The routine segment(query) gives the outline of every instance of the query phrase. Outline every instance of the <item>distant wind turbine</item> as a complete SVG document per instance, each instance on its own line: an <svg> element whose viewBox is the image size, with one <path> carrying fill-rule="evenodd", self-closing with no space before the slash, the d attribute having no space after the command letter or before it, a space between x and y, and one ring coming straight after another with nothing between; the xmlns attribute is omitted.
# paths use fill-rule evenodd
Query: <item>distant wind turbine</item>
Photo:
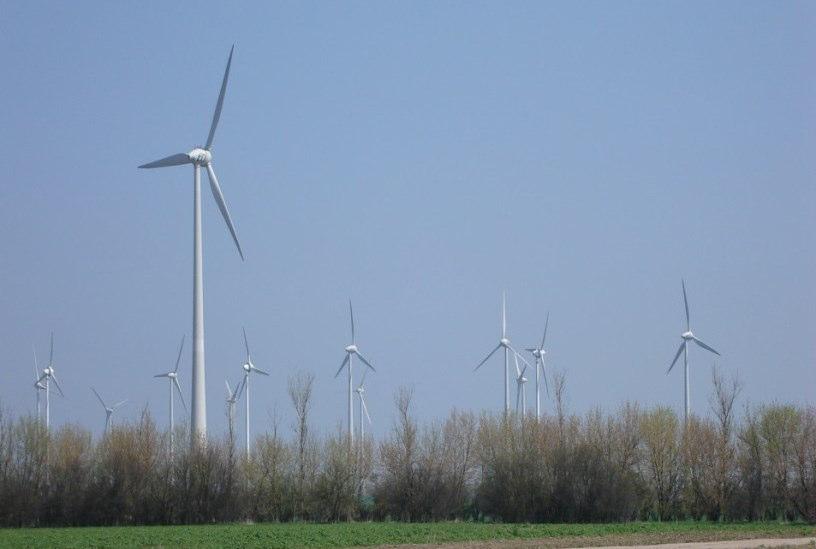
<svg viewBox="0 0 816 549"><path fill-rule="evenodd" d="M255 372L265 376L270 376L267 372L255 366L252 362L247 338L245 330L242 328L246 352L246 361L243 365L244 375L242 386L245 390L246 394L245 399L246 408L245 421L246 447L246 453L247 459L250 455L250 373Z"/></svg>
<svg viewBox="0 0 816 549"><path fill-rule="evenodd" d="M684 280L681 280L682 285L686 320L686 331L681 334L682 341L672 362L667 372L667 376L673 368L682 353L684 357L685 396L684 417L685 422L689 420L690 410L689 378L688 355L688 343L691 341L695 342L698 346L719 356L721 354L710 346L704 343L692 333L690 326L690 319L688 302Z"/></svg>
<svg viewBox="0 0 816 549"><path fill-rule="evenodd" d="M365 430L364 415L370 425L372 424L371 419L366 404L364 395L365 391L364 382L368 370L365 370L360 383L356 390L359 399L360 407L360 441L362 444L365 440Z"/></svg>
<svg viewBox="0 0 816 549"><path fill-rule="evenodd" d="M38 423L41 422L41 405L40 392L46 390L46 385L41 381L40 375L36 353L36 349L33 349L33 356L34 360L33 364L34 370L34 379L35 381L34 386L36 393L36 415Z"/></svg>
<svg viewBox="0 0 816 549"><path fill-rule="evenodd" d="M55 373L53 359L54 343L53 332L51 332L50 343L50 348L49 363L41 375L38 380L39 384L44 382L46 397L46 431L50 430L50 382L53 381L60 395L64 397L64 395Z"/></svg>
<svg viewBox="0 0 816 549"><path fill-rule="evenodd" d="M222 192L212 165L212 147L215 133L220 117L226 90L234 47L230 52L206 143L203 148L198 146L189 152L176 154L139 166L144 169L156 168L192 164L194 177L194 272L192 377L192 391L191 444L205 441L207 433L206 416L206 391L204 349L203 275L202 260L201 197L200 171L202 167L206 169L212 193L215 200L231 234L242 260L244 256Z"/></svg>
<svg viewBox="0 0 816 549"><path fill-rule="evenodd" d="M352 304L350 299L349 304L352 343L345 347L346 356L335 374L336 379L339 375L344 367L348 366L348 435L350 443L353 443L354 439L353 406L353 358L355 355L369 368L373 371L376 371L369 361L361 355L356 344L355 327Z"/></svg>
<svg viewBox="0 0 816 549"><path fill-rule="evenodd" d="M546 354L545 345L548 327L549 314L548 312L545 322L544 333L540 345L536 347L525 349L534 356L536 377L535 381L536 397L536 420L540 419L541 412L540 409L540 381L543 376L544 383L548 396L549 394L548 385L546 375L544 358Z"/></svg>
<svg viewBox="0 0 816 549"><path fill-rule="evenodd" d="M516 407L516 411L519 412L519 404L521 407L521 416L523 420L526 416L526 384L528 380L525 376L527 366L526 362L523 368L519 368L518 359L518 355L514 356L515 361L517 390Z"/></svg>
<svg viewBox="0 0 816 549"><path fill-rule="evenodd" d="M127 400L121 401L112 406L108 406L104 401L96 390L92 386L91 389L94 393L98 399L104 409L106 413L105 428L105 434L109 433L112 426L112 417L113 413L128 402Z"/></svg>
<svg viewBox="0 0 816 549"><path fill-rule="evenodd" d="M169 381L169 421L170 443L170 454L173 455L174 443L174 387L176 390L186 413L186 406L178 379L178 372L184 344L185 340L185 336L183 336L181 342L174 370L166 373L154 375L154 378L167 378Z"/></svg>
<svg viewBox="0 0 816 549"><path fill-rule="evenodd" d="M509 368L509 353L512 352L515 356L519 356L526 365L527 363L512 346L508 338L507 333L506 304L506 291L502 296L501 327L501 337L498 344L487 355L474 369L475 372L492 357L495 352L502 348L504 349L504 382L505 396L504 400L505 408L505 413L509 413L510 409Z"/></svg>
<svg viewBox="0 0 816 549"><path fill-rule="evenodd" d="M229 431L231 439L230 443L232 446L232 437L234 436L235 428L234 422L235 406L240 397L245 385L245 379L243 378L237 385L234 392L226 379L225 382L227 394L226 401L228 408L228 413Z"/></svg>

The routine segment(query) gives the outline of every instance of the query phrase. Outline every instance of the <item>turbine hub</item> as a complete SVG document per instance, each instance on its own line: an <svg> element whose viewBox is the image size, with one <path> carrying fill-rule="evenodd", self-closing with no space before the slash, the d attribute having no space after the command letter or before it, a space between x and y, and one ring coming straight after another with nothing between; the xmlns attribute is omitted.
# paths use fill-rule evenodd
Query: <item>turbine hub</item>
<svg viewBox="0 0 816 549"><path fill-rule="evenodd" d="M170 372L169 374L168 372L168 377L171 378L175 378L177 377L177 373L175 372Z"/></svg>
<svg viewBox="0 0 816 549"><path fill-rule="evenodd" d="M198 165L205 166L211 162L212 158L210 151L198 147L188 152L188 156L193 163Z"/></svg>
<svg viewBox="0 0 816 549"><path fill-rule="evenodd" d="M508 347L510 343L509 339L505 338L501 338L500 343L503 347Z"/></svg>
<svg viewBox="0 0 816 549"><path fill-rule="evenodd" d="M357 353L358 349L356 345L353 344L346 347L345 346L345 351L348 353Z"/></svg>
<svg viewBox="0 0 816 549"><path fill-rule="evenodd" d="M248 363L244 363L242 367L245 370L243 371L249 372L251 369L251 365Z"/></svg>
<svg viewBox="0 0 816 549"><path fill-rule="evenodd" d="M685 340L690 340L694 338L694 334L690 331L686 331L680 336Z"/></svg>
<svg viewBox="0 0 816 549"><path fill-rule="evenodd" d="M547 352L543 349L535 349L532 353L534 357L539 358L543 358L543 357L546 353Z"/></svg>

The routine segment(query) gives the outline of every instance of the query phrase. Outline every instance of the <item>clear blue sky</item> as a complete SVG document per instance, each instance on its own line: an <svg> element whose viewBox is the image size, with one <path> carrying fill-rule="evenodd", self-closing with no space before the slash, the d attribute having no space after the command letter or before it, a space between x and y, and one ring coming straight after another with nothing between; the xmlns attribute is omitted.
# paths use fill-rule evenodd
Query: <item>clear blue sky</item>
<svg viewBox="0 0 816 549"><path fill-rule="evenodd" d="M745 381L744 401L815 402L816 312L816 152L816 5L807 2L373 3L191 3L187 5L2 1L0 7L0 63L3 67L0 193L0 349L0 401L17 413L33 409L31 344L45 357L50 329L56 332L56 367L68 397L53 404L57 418L101 429L105 416L87 386L93 383L109 400L127 398L137 403L122 414L129 419L146 403L164 425L167 387L150 376L171 367L181 334L190 335L192 311L192 187L189 167L141 172L136 165L204 143L229 46L236 43L232 76L216 141L215 164L247 257L242 264L207 189L204 199L208 422L215 433L224 429L223 379L238 380L243 353L240 326L246 325L256 363L274 374L255 383L255 432L276 409L284 429L292 423L285 378L300 368L317 374L314 420L322 432L333 430L344 417L345 383L333 378L348 340L347 299L354 298L360 347L381 370L367 379L375 432L383 434L392 420L392 393L400 384L413 385L421 418L440 418L452 407L499 410L503 399L498 359L475 374L471 370L498 339L500 290L508 289L511 339L521 347L536 342L550 310L550 364L566 372L572 409L614 408L627 399L682 408L682 371L664 375L684 328L680 279L687 278L694 331L723 353L722 367ZM706 409L712 359L695 349L692 355L692 406ZM189 346L181 370L189 401Z"/></svg>

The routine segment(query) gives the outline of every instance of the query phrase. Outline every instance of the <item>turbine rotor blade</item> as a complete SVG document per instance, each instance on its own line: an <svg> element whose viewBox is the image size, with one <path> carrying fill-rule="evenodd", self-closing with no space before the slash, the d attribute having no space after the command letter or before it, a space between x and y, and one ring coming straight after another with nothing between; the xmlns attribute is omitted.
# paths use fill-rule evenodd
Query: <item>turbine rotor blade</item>
<svg viewBox="0 0 816 549"><path fill-rule="evenodd" d="M185 340L186 334L182 336L182 338L177 358L173 372L175 373L177 372L179 367Z"/></svg>
<svg viewBox="0 0 816 549"><path fill-rule="evenodd" d="M107 410L107 407L103 400L99 394L95 389L96 388L91 387L92 390L96 396L103 407L104 408Z"/></svg>
<svg viewBox="0 0 816 549"><path fill-rule="evenodd" d="M713 348L706 344L696 337L693 337L694 341L696 342L698 346L711 352L721 357L720 353Z"/></svg>
<svg viewBox="0 0 816 549"><path fill-rule="evenodd" d="M237 401L241 396L244 390L246 384L246 380L247 378L245 375L240 383L237 388L234 399L235 400Z"/></svg>
<svg viewBox="0 0 816 549"><path fill-rule="evenodd" d="M343 369L347 364L349 361L349 356L350 356L347 352L346 356L341 364L334 377L337 378Z"/></svg>
<svg viewBox="0 0 816 549"><path fill-rule="evenodd" d="M515 356L523 362L526 366L527 367L531 367L531 366L521 354L517 351L510 345L508 345L508 347Z"/></svg>
<svg viewBox="0 0 816 549"><path fill-rule="evenodd" d="M370 426L372 422L365 402L364 398L361 394L360 399L361 405L369 424Z"/></svg>
<svg viewBox="0 0 816 549"><path fill-rule="evenodd" d="M544 380L545 388L547 396L549 397L550 395L546 372L546 368L545 370L543 359L541 362L541 366L542 376Z"/></svg>
<svg viewBox="0 0 816 549"><path fill-rule="evenodd" d="M158 160L154 161L138 166L139 169L148 169L183 165L192 163L192 161L187 153L179 153L177 154L171 155Z"/></svg>
<svg viewBox="0 0 816 549"><path fill-rule="evenodd" d="M502 295L502 338L506 338L506 291L504 291Z"/></svg>
<svg viewBox="0 0 816 549"><path fill-rule="evenodd" d="M50 351L49 366L53 365L53 355L54 341L53 332L52 330L50 337Z"/></svg>
<svg viewBox="0 0 816 549"><path fill-rule="evenodd" d="M238 239L236 230L231 218L221 189L211 163L208 163L206 167L212 193L214 198L231 234L240 256L243 262L244 258L241 246Z"/></svg>
<svg viewBox="0 0 816 549"><path fill-rule="evenodd" d="M266 376L267 376L271 375L267 372L261 369L254 366L255 365L250 365L251 372L252 371L254 371Z"/></svg>
<svg viewBox="0 0 816 549"><path fill-rule="evenodd" d="M205 149L209 150L211 147L214 139L214 135L220 118L228 80L234 48L234 44L230 51L227 64L221 86L212 121Z"/></svg>
<svg viewBox="0 0 816 549"><path fill-rule="evenodd" d="M499 343L494 349L490 351L488 355L474 368L474 371L476 371L485 363L490 359L493 354L501 348L501 343Z"/></svg>
<svg viewBox="0 0 816 549"><path fill-rule="evenodd" d="M352 344L355 344L355 326L353 313L353 309L351 300L349 300L350 322L351 326Z"/></svg>
<svg viewBox="0 0 816 549"><path fill-rule="evenodd" d="M185 412L187 411L186 405L179 382L178 383L178 378L172 378L172 382L175 386L177 390L180 399Z"/></svg>
<svg viewBox="0 0 816 549"><path fill-rule="evenodd" d="M250 357L250 353L247 336L246 337L246 332L244 327L242 327L243 338L244 340L246 353L248 362L249 362Z"/></svg>
<svg viewBox="0 0 816 549"><path fill-rule="evenodd" d="M228 400L232 398L233 396L232 390L228 382L228 380L225 380L227 395Z"/></svg>
<svg viewBox="0 0 816 549"><path fill-rule="evenodd" d="M65 396L63 391L55 375L52 372L51 376L61 396L63 397Z"/></svg>
<svg viewBox="0 0 816 549"><path fill-rule="evenodd" d="M33 353L34 362L33 363L34 376L35 382L38 382L39 372L36 350L34 347L32 347Z"/></svg>
<svg viewBox="0 0 816 549"><path fill-rule="evenodd" d="M548 312L546 317L544 330L543 335L541 342L540 349L543 349L546 339L548 327L549 316L549 312Z"/></svg>
<svg viewBox="0 0 816 549"><path fill-rule="evenodd" d="M121 401L116 404L112 407L113 410L117 410L120 407L128 403L129 402L126 398L126 400Z"/></svg>
<svg viewBox="0 0 816 549"><path fill-rule="evenodd" d="M366 360L358 351L357 355L360 360L373 371L377 370L370 364L368 360Z"/></svg>
<svg viewBox="0 0 816 549"><path fill-rule="evenodd" d="M518 354L514 352L514 360L517 376L517 378L521 378L522 374L522 372L519 367L518 360Z"/></svg>
<svg viewBox="0 0 816 549"><path fill-rule="evenodd" d="M367 374L368 370L364 370L361 380L358 386L358 388L362 388L364 384L365 378Z"/></svg>
<svg viewBox="0 0 816 549"><path fill-rule="evenodd" d="M684 301L686 319L687 323L686 327L688 332L690 329L690 318L689 309L686 291L684 280L681 279Z"/></svg>
<svg viewBox="0 0 816 549"><path fill-rule="evenodd" d="M165 373L161 374L157 374L152 377L156 378L164 378L169 377L169 375L168 373Z"/></svg>
<svg viewBox="0 0 816 549"><path fill-rule="evenodd" d="M667 372L667 376L673 368L686 346L686 340L683 340L680 345L676 354Z"/></svg>

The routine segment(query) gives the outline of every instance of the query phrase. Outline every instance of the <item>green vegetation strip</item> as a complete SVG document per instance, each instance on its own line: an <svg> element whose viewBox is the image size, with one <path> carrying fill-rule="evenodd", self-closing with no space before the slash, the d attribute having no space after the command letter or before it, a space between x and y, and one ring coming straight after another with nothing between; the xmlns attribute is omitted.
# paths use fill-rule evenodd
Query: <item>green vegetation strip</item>
<svg viewBox="0 0 816 549"><path fill-rule="evenodd" d="M666 535L667 542L683 535L705 536L711 539L736 539L750 537L799 537L816 535L816 527L799 524L767 522L728 524L701 522L636 522L615 524L557 524L401 523L277 524L236 524L189 526L103 527L69 528L29 528L0 530L0 547L54 548L149 547L255 547L278 548L322 548L406 544L416 544L523 539L640 536Z"/></svg>

